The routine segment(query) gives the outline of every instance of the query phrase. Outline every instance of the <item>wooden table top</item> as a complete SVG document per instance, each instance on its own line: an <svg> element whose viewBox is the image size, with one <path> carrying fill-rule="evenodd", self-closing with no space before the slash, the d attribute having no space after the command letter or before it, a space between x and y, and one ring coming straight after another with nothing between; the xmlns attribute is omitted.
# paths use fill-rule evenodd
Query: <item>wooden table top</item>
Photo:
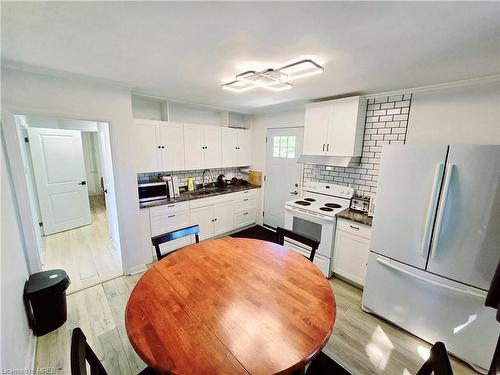
<svg viewBox="0 0 500 375"><path fill-rule="evenodd" d="M287 374L303 368L325 345L331 334L336 314L335 300L330 285L319 269L304 257L282 246L260 240L226 237L220 239L204 241L187 247L164 258L143 275L132 292L126 308L126 327L131 344L142 359L158 373L193 374Z"/></svg>

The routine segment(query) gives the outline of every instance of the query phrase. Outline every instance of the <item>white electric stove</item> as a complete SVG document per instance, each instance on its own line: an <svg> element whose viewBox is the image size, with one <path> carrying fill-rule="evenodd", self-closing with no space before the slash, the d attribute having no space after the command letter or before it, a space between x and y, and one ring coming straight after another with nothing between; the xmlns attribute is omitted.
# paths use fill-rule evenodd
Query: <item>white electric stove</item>
<svg viewBox="0 0 500 375"><path fill-rule="evenodd" d="M321 270L326 277L331 277L332 271L333 250L336 221L335 215L339 212L349 207L350 199L353 195L354 189L349 187L318 182L308 182L304 184L302 197L285 202L285 228L320 241L320 245L315 256L314 262ZM303 255L309 257L310 251L298 242L291 240L286 240L285 245Z"/></svg>

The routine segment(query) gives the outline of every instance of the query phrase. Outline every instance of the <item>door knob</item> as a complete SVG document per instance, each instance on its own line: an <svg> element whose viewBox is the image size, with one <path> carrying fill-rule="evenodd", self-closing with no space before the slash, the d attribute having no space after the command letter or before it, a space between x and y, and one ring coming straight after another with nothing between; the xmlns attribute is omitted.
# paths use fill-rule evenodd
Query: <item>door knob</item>
<svg viewBox="0 0 500 375"><path fill-rule="evenodd" d="M296 191L290 191L290 194L297 195L298 195L298 192Z"/></svg>
<svg viewBox="0 0 500 375"><path fill-rule="evenodd" d="M81 185L86 185L86 181L82 181L77 184Z"/></svg>

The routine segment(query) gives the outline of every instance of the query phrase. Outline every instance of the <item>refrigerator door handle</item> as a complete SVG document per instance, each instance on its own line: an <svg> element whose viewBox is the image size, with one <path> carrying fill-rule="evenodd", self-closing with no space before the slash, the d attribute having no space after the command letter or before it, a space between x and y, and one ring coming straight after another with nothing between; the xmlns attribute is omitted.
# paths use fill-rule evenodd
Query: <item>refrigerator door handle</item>
<svg viewBox="0 0 500 375"><path fill-rule="evenodd" d="M443 169L443 163L438 163L435 168L434 177L430 196L426 214L424 224L422 238L420 248L420 255L424 257L429 246L430 235L432 228L431 226L433 214L435 211L439 191L440 181L442 177Z"/></svg>
<svg viewBox="0 0 500 375"><path fill-rule="evenodd" d="M440 233L443 220L444 212L448 195L452 174L455 164L451 163L447 165L443 188L443 193L438 207L436 223L435 222L434 237L432 243L431 249L430 251L431 259L435 258L437 251L437 245L438 247Z"/></svg>
<svg viewBox="0 0 500 375"><path fill-rule="evenodd" d="M433 285L453 291L479 298L485 299L487 294L488 293L477 290L473 290L467 287L464 289L458 288L448 285L429 279L417 274L411 272L394 264L390 261L381 257L377 257L377 262L378 262L392 269L405 274L409 276L420 280Z"/></svg>

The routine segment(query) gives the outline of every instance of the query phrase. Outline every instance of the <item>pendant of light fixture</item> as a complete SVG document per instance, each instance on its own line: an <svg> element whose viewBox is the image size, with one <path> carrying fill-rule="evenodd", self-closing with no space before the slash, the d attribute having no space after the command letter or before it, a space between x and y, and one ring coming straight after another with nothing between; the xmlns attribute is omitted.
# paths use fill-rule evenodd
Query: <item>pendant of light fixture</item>
<svg viewBox="0 0 500 375"><path fill-rule="evenodd" d="M235 92L244 92L259 87L274 91L280 91L292 88L293 86L289 81L295 80L301 78L322 73L325 69L311 59L305 59L284 66L278 69L269 68L261 71L254 71L252 70L237 74L234 80L223 84L222 87Z"/></svg>

